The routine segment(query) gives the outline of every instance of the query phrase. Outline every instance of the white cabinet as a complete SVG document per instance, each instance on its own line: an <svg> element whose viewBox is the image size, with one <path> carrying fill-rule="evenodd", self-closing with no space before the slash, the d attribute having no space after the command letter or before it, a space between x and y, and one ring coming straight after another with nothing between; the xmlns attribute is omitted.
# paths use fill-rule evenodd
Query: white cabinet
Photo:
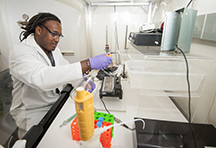
<svg viewBox="0 0 216 148"><path fill-rule="evenodd" d="M205 40L216 41L216 13L212 13L210 14L206 14L197 16L196 23L195 21L195 26L193 36L195 38L199 38Z"/></svg>

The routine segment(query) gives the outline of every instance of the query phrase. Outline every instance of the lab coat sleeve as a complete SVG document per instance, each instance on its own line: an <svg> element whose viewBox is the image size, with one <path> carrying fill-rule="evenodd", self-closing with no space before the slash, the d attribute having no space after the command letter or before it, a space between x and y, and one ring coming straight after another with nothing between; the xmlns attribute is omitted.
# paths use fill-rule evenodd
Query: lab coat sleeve
<svg viewBox="0 0 216 148"><path fill-rule="evenodd" d="M82 73L81 66L80 62L72 63L74 64L59 65L55 67L49 66L47 63L47 61L44 56L40 55L33 47L30 47L22 45L16 45L10 55L10 71L12 75L22 82L26 84L31 87L32 87L41 91L45 91L52 90L65 84L72 82L72 81L77 79L82 78Z"/></svg>

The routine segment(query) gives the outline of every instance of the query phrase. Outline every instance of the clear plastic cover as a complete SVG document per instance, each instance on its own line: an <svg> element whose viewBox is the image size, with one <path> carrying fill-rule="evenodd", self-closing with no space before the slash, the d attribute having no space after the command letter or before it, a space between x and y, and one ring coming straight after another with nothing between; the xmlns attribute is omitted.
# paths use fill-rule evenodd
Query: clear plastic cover
<svg viewBox="0 0 216 148"><path fill-rule="evenodd" d="M93 92L96 86L95 85L94 81L94 77L90 75L84 75L82 79L77 80L75 84L74 82L74 88L71 92L70 95L73 100L76 95L76 88L81 87L82 87L86 90L84 91Z"/></svg>
<svg viewBox="0 0 216 148"><path fill-rule="evenodd" d="M110 49L114 53L112 57L115 63L119 62L119 58L116 53L124 53L121 56L123 62L131 58L127 54L130 50L125 50L125 35L127 38L126 30L127 29L127 33L132 32L139 32L139 28L144 24L154 22L156 28L160 28L162 23L164 20L166 11L173 11L180 7L184 7L183 2L178 1L178 3L172 0L158 0L153 3L151 9L153 10L149 10L150 6L91 6L82 0L55 0L70 6L79 11L79 20L78 18L79 35L80 59L84 59L88 57L92 57L101 53L105 53L105 46L106 42L108 42ZM17 138L21 138L31 126L37 124L42 119L45 114L50 108L50 106L46 106L42 109L37 107L30 110L24 107L21 101L24 97L23 91L19 91L19 95L17 96L13 93L13 97L18 97L20 102L15 102L15 98L13 101L16 105L12 107L10 113L9 111L10 109L5 102L1 101L0 103L0 107L1 127L4 128L6 135L11 134L6 130L18 127ZM10 72L14 81L14 85L22 85L18 83L17 84L15 79L21 79L22 76L19 72L19 68L16 64L16 57L18 53L12 51L10 58L11 62L10 67ZM197 60L193 60L189 63L196 67L197 65L202 66L203 70L207 69L207 72L209 72L207 68L205 63L200 60L197 64ZM193 107L192 115L195 117L197 116L199 112L197 108ZM2 118L7 118L5 121L8 119L9 116L9 120L14 121L9 123L4 121L5 125L10 125L3 127ZM195 105L199 104L199 99L194 99ZM187 112L187 105L181 107ZM176 97L175 99L181 102L183 99ZM203 80L202 84L203 88L205 86L205 82ZM108 33L106 36L106 28L108 28ZM206 90L202 96L208 93ZM125 103L122 110L125 110ZM149 16L149 12L151 12L151 16ZM6 115L6 109L8 113L6 117ZM7 145L11 145L8 142ZM140 113L143 112L141 109ZM0 135L3 136L2 132ZM19 90L14 90L15 92ZM114 104L109 104L112 106ZM28 95L31 96L31 93Z"/></svg>
<svg viewBox="0 0 216 148"><path fill-rule="evenodd" d="M122 5L113 6L115 5L91 5L81 0L77 0L73 1L69 0L56 0L78 10L80 12L79 19L79 25L80 41L79 39L81 52L82 57L92 57L101 53L105 53L105 45L108 44L111 52L113 52L113 56L112 56L114 64L120 64L121 62L118 52L122 49L126 48L127 41L127 37L130 32L139 32L141 26L152 23L154 24L155 28L160 28L165 16L165 12L172 9L172 5L174 3L170 0L159 0L149 4L149 6L126 5L120 6Z"/></svg>
<svg viewBox="0 0 216 148"><path fill-rule="evenodd" d="M73 8L79 11L78 25L79 27L79 39L80 55L80 59L85 59L91 57L92 57L92 50L91 35L91 15L89 9L89 7L85 1L81 0L72 0L74 1L68 0L56 0Z"/></svg>

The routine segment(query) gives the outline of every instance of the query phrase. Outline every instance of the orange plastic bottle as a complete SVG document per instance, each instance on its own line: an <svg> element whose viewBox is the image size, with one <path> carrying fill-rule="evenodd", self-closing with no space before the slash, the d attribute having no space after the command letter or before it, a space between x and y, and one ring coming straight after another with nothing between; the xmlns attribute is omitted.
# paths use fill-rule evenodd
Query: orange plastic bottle
<svg viewBox="0 0 216 148"><path fill-rule="evenodd" d="M86 141L87 141L93 136L94 132L94 102L93 95L89 92L85 91L83 87L78 87L76 90L75 103L76 110L78 122L79 127L79 131L81 140Z"/></svg>

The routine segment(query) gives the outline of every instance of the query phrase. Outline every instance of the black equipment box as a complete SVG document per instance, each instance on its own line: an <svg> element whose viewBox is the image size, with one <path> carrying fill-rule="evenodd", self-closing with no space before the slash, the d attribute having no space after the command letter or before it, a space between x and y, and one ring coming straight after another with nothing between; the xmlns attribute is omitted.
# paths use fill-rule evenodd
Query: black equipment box
<svg viewBox="0 0 216 148"><path fill-rule="evenodd" d="M146 32L142 33L136 32L131 32L129 35L129 39L128 37L129 41L130 41L134 44L138 46L159 46L161 45L162 33L158 32L152 32L150 33Z"/></svg>
<svg viewBox="0 0 216 148"><path fill-rule="evenodd" d="M103 79L100 91L99 92L99 97L102 98L104 97L102 96L113 97L119 97L119 99L122 99L122 94L123 92L121 86L121 77L119 76L120 77L114 76L105 76Z"/></svg>

